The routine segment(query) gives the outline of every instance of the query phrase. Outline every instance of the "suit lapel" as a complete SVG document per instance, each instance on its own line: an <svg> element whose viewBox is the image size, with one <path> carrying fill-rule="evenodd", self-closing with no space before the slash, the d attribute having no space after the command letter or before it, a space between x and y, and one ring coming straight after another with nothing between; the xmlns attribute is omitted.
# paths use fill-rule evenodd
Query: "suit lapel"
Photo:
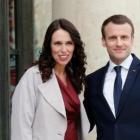
<svg viewBox="0 0 140 140"><path fill-rule="evenodd" d="M131 95L131 90L133 86L133 84L135 81L136 76L138 72L137 68L138 70L138 67L136 66L140 65L140 63L139 59L135 56L133 54L133 59L132 63L128 72L128 76L127 76L125 84L122 92L122 96L121 97L119 106L118 111L116 117L118 117L120 113L120 112L123 108L124 104L126 103L129 98L130 93Z"/></svg>
<svg viewBox="0 0 140 140"><path fill-rule="evenodd" d="M38 87L41 93L45 99L54 109L65 117L66 117L66 114L65 107L63 99L58 83L54 72L53 72L52 76L47 82L43 83L40 85Z"/></svg>
<svg viewBox="0 0 140 140"><path fill-rule="evenodd" d="M113 114L107 101L103 94L103 89L105 77L106 73L108 69L109 63L106 63L108 64L104 67L103 68L101 73L100 74L100 78L98 79L102 82L99 84L99 93L103 102L103 103L106 107L106 108L108 111L107 110L108 116L112 117L110 118L114 120L115 118Z"/></svg>

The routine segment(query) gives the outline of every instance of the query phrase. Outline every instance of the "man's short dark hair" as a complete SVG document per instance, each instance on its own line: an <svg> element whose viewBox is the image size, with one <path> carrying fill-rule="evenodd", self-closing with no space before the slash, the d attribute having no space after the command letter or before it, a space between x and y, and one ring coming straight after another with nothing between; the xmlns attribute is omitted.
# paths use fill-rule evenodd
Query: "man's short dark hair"
<svg viewBox="0 0 140 140"><path fill-rule="evenodd" d="M114 15L112 16L111 16L104 21L102 25L101 31L102 33L102 37L105 38L105 26L111 22L115 24L123 24L127 23L131 26L132 30L132 37L134 34L134 27L132 22L127 16L123 15Z"/></svg>

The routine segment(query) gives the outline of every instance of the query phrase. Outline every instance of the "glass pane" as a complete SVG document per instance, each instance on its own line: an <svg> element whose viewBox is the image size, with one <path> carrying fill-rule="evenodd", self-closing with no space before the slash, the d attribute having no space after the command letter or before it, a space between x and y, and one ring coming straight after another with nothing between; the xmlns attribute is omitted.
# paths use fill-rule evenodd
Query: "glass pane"
<svg viewBox="0 0 140 140"><path fill-rule="evenodd" d="M9 39L10 55L10 92L12 93L16 85L16 54L15 39L15 23L14 18L15 20L14 15L14 0L9 0Z"/></svg>

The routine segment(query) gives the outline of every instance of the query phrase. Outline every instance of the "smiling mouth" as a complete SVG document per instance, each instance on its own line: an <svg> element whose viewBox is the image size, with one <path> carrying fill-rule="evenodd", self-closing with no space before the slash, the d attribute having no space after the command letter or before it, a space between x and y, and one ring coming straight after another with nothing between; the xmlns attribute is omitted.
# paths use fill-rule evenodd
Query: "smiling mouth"
<svg viewBox="0 0 140 140"><path fill-rule="evenodd" d="M116 52L120 52L124 51L124 49L115 49Z"/></svg>
<svg viewBox="0 0 140 140"><path fill-rule="evenodd" d="M67 58L69 56L67 55L60 55L59 57L63 58Z"/></svg>
<svg viewBox="0 0 140 140"><path fill-rule="evenodd" d="M63 55L59 56L60 60L64 61L68 59L68 55Z"/></svg>

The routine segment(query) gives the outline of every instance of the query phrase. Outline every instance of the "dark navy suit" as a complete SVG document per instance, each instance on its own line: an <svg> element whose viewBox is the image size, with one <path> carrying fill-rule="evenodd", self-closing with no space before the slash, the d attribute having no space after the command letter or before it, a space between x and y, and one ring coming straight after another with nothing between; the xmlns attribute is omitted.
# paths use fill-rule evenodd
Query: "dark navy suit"
<svg viewBox="0 0 140 140"><path fill-rule="evenodd" d="M103 94L103 88L105 75L108 68L108 64L104 67L100 69L95 72L88 75L86 79L87 85L85 91L85 95L84 104L90 123L90 130L92 130L94 126L95 125L96 125L97 131L97 140L140 140L140 61L135 55L131 55L133 56L133 60L129 70L128 73L122 93L119 106L118 111L115 118Z"/></svg>

